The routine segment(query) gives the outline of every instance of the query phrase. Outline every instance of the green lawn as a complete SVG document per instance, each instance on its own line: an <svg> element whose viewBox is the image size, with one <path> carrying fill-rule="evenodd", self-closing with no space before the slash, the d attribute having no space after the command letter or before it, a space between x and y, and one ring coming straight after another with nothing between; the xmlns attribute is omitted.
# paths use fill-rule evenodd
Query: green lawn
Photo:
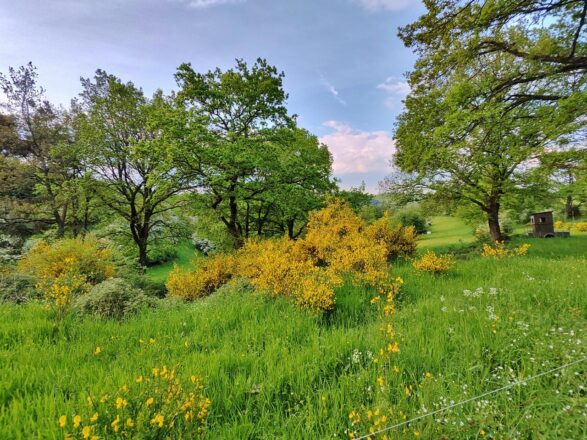
<svg viewBox="0 0 587 440"><path fill-rule="evenodd" d="M245 288L226 288L211 297L188 304L164 301L159 308L122 322L69 318L56 334L49 313L42 305L0 305L0 439L60 438L64 435L56 423L60 415L87 414L86 395L118 395L120 385L131 383L138 374L149 375L152 367L177 366L180 377L196 374L204 378L205 392L212 402L207 431L209 439L298 439L349 438L349 431L364 433L377 422L381 426L399 422L488 391L586 356L587 308L587 236L574 236L569 239L531 240L529 255L497 261L473 257L458 261L455 270L442 278L416 272L408 262L397 263L392 271L405 280L393 320L400 349L387 369L371 360L383 343L380 318L368 301L372 293L350 285L338 290L336 311L323 318L300 310L283 299L266 298ZM391 438L435 438L458 439L493 438L522 439L585 438L587 434L587 364L583 363L441 414L428 417L393 432ZM447 222L436 220L432 235L422 243L444 246L451 243ZM356 411L362 420L353 426L348 413Z"/></svg>
<svg viewBox="0 0 587 440"><path fill-rule="evenodd" d="M430 234L422 235L419 240L419 248L441 250L474 242L475 238L471 227L467 225L461 220L455 217L441 216L435 216L430 219Z"/></svg>
<svg viewBox="0 0 587 440"><path fill-rule="evenodd" d="M189 267L193 261L199 257L199 253L195 250L191 241L185 241L177 245L178 252L177 257L173 260L160 265L154 266L147 269L147 276L156 281L165 282L168 274L173 268L175 264L181 267Z"/></svg>

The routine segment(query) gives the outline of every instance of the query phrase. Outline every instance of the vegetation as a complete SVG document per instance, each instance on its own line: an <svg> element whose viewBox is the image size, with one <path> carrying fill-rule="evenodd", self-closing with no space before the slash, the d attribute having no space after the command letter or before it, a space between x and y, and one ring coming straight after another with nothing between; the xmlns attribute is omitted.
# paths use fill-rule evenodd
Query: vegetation
<svg viewBox="0 0 587 440"><path fill-rule="evenodd" d="M0 438L130 439L231 438L587 438L585 376L587 223L582 216L587 195L586 134L587 82L586 1L427 0L423 16L399 30L400 39L419 56L408 78L410 90L396 125L395 171L380 184L382 194L373 197L362 185L348 189L339 188L328 146L299 125L288 108L283 73L263 59L200 73L186 62L175 73L177 90L146 95L140 87L101 70L81 81L81 92L68 109L49 102L31 63L0 75L0 359ZM570 237L545 239L524 237L531 212L553 209L556 230L570 232Z"/></svg>
<svg viewBox="0 0 587 440"><path fill-rule="evenodd" d="M19 307L0 305L1 355L12 372L0 381L1 402L0 435L9 439L33 432L45 437L60 436L59 418L66 415L69 431L75 415L81 415L83 427L94 413L87 405L87 396L110 395L109 423L116 420L115 400L123 384L139 393L133 382L140 376L152 377L152 368L179 366L175 375L185 380L193 374L201 378L204 395L211 401L205 427L208 438L279 436L286 431L290 438L348 437L348 431L364 433L373 425L385 426L429 411L482 393L585 356L584 340L587 329L582 311L587 307L583 293L586 236L577 234L568 239L533 240L529 254L506 260L483 259L477 256L458 260L454 269L442 278L416 272L409 264L397 263L394 272L405 280L392 321L400 349L384 373L372 360L384 340L375 306L370 305L371 292L348 285L337 288L334 313L322 317L306 313L285 300L261 296L244 287L225 288L208 298L187 304L166 302L159 308L119 322L67 317L60 334L52 334L52 323L43 307L34 303ZM510 390L420 421L389 434L401 438L446 436L450 438L524 436L539 432L547 438L584 436L584 377L579 365ZM353 411L361 417L355 425L348 417Z"/></svg>

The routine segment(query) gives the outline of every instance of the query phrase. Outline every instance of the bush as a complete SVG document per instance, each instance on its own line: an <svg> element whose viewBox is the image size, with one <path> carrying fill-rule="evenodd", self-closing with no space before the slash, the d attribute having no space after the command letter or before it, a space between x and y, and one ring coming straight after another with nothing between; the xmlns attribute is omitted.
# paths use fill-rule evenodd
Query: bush
<svg viewBox="0 0 587 440"><path fill-rule="evenodd" d="M117 438L131 439L142 438L152 439L173 438L199 438L203 436L211 402L204 393L203 386L199 377L192 375L189 380L185 380L173 370L163 366L159 368L153 368L149 374L144 373L115 389L104 392L98 396L88 395L86 404L73 414L62 414L57 422L62 430L64 438L88 439Z"/></svg>
<svg viewBox="0 0 587 440"><path fill-rule="evenodd" d="M88 237L84 239L69 239L57 241L52 244L42 241L37 242L23 259L19 262L18 269L24 273L35 277L37 290L56 308L60 315L66 310L72 299L89 291L91 286L101 282L113 276L114 270L111 251L94 237Z"/></svg>
<svg viewBox="0 0 587 440"><path fill-rule="evenodd" d="M90 291L76 299L73 306L74 311L83 315L92 315L107 319L111 318L120 319L136 313L146 307L154 307L157 301L151 297L146 296L142 290L135 287L128 281L120 278L111 278L92 287Z"/></svg>
<svg viewBox="0 0 587 440"><path fill-rule="evenodd" d="M428 228L427 222L426 218L422 212L418 207L414 206L409 206L397 212L393 215L393 220L398 223L405 227L412 226L418 234L423 234L427 232Z"/></svg>
<svg viewBox="0 0 587 440"><path fill-rule="evenodd" d="M420 271L430 272L436 275L439 275L447 272L454 267L455 263L453 256L448 254L438 255L432 251L428 251L419 259L413 261L413 267Z"/></svg>
<svg viewBox="0 0 587 440"><path fill-rule="evenodd" d="M212 241L208 239L204 238L200 238L195 232L192 236L192 242L196 250L200 251L203 255L207 255L215 251L216 247Z"/></svg>
<svg viewBox="0 0 587 440"><path fill-rule="evenodd" d="M506 257L520 256L525 255L528 251L531 245L529 244L523 244L516 248L510 250L506 248L503 241L498 241L492 244L483 244L481 255L484 257L490 257L496 259L500 259Z"/></svg>
<svg viewBox="0 0 587 440"><path fill-rule="evenodd" d="M226 283L232 278L234 271L233 265L234 261L230 255L226 254L218 254L202 262L199 268L195 271L187 271L175 266L169 275L166 286L170 294L186 300L191 300L208 295Z"/></svg>
<svg viewBox="0 0 587 440"><path fill-rule="evenodd" d="M23 242L21 238L12 235L0 234L0 264L8 264L16 262L20 255L20 252L23 245Z"/></svg>
<svg viewBox="0 0 587 440"><path fill-rule="evenodd" d="M29 275L18 273L11 273L4 275L0 275L0 302L13 302L17 304L22 304L31 300L40 299L40 295L35 288L35 279Z"/></svg>
<svg viewBox="0 0 587 440"><path fill-rule="evenodd" d="M152 279L147 276L143 275L139 275L135 273L123 277L131 283L135 287L143 291L145 295L151 297L160 298L164 298L167 294L167 290L164 282L157 281Z"/></svg>
<svg viewBox="0 0 587 440"><path fill-rule="evenodd" d="M379 293L391 294L397 289L397 283L389 279L387 260L389 253L386 237L395 235L389 231L389 220L375 223L370 227L343 201L334 201L321 210L311 213L305 237L295 241L287 239L251 240L233 254L220 254L208 259L195 271L184 271L176 267L168 279L167 287L171 295L186 299L192 299L208 295L232 279L242 277L248 279L254 287L269 294L288 297L300 306L319 311L330 310L334 305L334 288L342 283L344 277L348 276L355 282L377 287Z"/></svg>
<svg viewBox="0 0 587 440"><path fill-rule="evenodd" d="M377 220L368 227L366 231L368 237L378 242L382 243L385 247L387 260L390 261L397 259L399 257L404 257L412 255L416 249L416 231L414 226L403 226L399 224L390 227L390 220L387 211L382 218Z"/></svg>

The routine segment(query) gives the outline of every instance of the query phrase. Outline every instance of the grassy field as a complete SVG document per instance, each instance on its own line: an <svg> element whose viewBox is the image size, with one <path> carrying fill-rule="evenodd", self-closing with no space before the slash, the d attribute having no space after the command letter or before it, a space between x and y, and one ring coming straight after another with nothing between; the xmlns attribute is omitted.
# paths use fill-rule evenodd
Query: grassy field
<svg viewBox="0 0 587 440"><path fill-rule="evenodd" d="M193 244L189 241L184 241L178 245L177 252L178 250L177 257L172 261L166 262L166 263L151 267L147 269L147 276L156 281L165 282L168 274L173 268L175 264L182 267L189 267L194 259L196 259L199 255L194 248Z"/></svg>
<svg viewBox="0 0 587 440"><path fill-rule="evenodd" d="M419 244L419 248L441 250L448 249L460 246L474 242L475 238L471 227L467 225L461 220L457 218L444 216L435 216L430 218L430 233L420 237Z"/></svg>
<svg viewBox="0 0 587 440"><path fill-rule="evenodd" d="M177 366L179 375L201 375L211 404L206 437L213 439L296 439L349 438L349 433L364 434L370 428L398 423L586 356L587 320L587 235L567 239L535 240L514 239L514 245L525 241L533 244L528 255L495 261L469 255L447 276L437 277L416 272L407 261L397 263L392 272L405 280L394 319L400 350L386 369L372 360L382 343L381 322L369 300L372 293L349 285L337 291L337 307L331 315L319 317L300 310L282 299L268 299L245 288L227 288L208 298L187 305L165 300L159 308L122 322L67 319L60 332L54 333L49 312L37 303L21 307L0 304L0 439L63 438L57 423L59 416L76 414L84 407L87 395L116 394L120 386L158 366ZM390 438L431 438L462 439L489 438L522 439L585 438L587 434L587 363L583 363L391 431ZM470 234L462 224L441 218L433 219L432 234L423 238L422 247L446 248L470 241Z"/></svg>

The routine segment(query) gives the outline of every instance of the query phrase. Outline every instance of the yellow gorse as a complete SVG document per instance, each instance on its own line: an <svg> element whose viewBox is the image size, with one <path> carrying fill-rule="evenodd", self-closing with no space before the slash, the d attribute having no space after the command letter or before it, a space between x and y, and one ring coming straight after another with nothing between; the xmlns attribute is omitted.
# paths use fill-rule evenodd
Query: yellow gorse
<svg viewBox="0 0 587 440"><path fill-rule="evenodd" d="M396 288L394 281L389 278L388 260L412 252L415 246L415 233L413 228L390 227L388 215L368 226L344 201L337 200L329 203L324 209L311 213L305 237L294 241L287 238L264 240L250 240L239 250L231 254L221 254L208 258L196 271L185 271L176 267L169 276L167 287L171 295L189 300L210 294L219 287L236 278L246 278L258 290L273 296L285 296L302 307L318 311L329 311L334 305L334 289L347 278L355 283L377 287L379 291L393 294Z"/></svg>
<svg viewBox="0 0 587 440"><path fill-rule="evenodd" d="M414 260L412 264L417 270L426 272L430 272L436 275L442 274L447 272L454 267L455 263L453 256L448 254L438 255L432 251L428 251L419 259Z"/></svg>
<svg viewBox="0 0 587 440"><path fill-rule="evenodd" d="M483 245L481 255L484 257L488 257L496 259L500 259L506 257L521 256L526 254L531 246L530 244L525 243L516 248L510 250L506 248L503 241L496 241L493 245L485 244Z"/></svg>
<svg viewBox="0 0 587 440"><path fill-rule="evenodd" d="M140 375L141 381L135 381L129 386L125 384L118 388L118 392L115 398L109 399L108 394L104 394L101 400L88 395L88 403L85 414L75 415L69 423L66 415L59 417L58 424L63 429L65 437L86 439L95 438L164 438L171 428L179 437L189 434L190 438L203 435L207 416L212 402L204 395L202 383L198 377L193 375L187 380L180 380L175 371L164 366L160 368L154 368L152 375Z"/></svg>

